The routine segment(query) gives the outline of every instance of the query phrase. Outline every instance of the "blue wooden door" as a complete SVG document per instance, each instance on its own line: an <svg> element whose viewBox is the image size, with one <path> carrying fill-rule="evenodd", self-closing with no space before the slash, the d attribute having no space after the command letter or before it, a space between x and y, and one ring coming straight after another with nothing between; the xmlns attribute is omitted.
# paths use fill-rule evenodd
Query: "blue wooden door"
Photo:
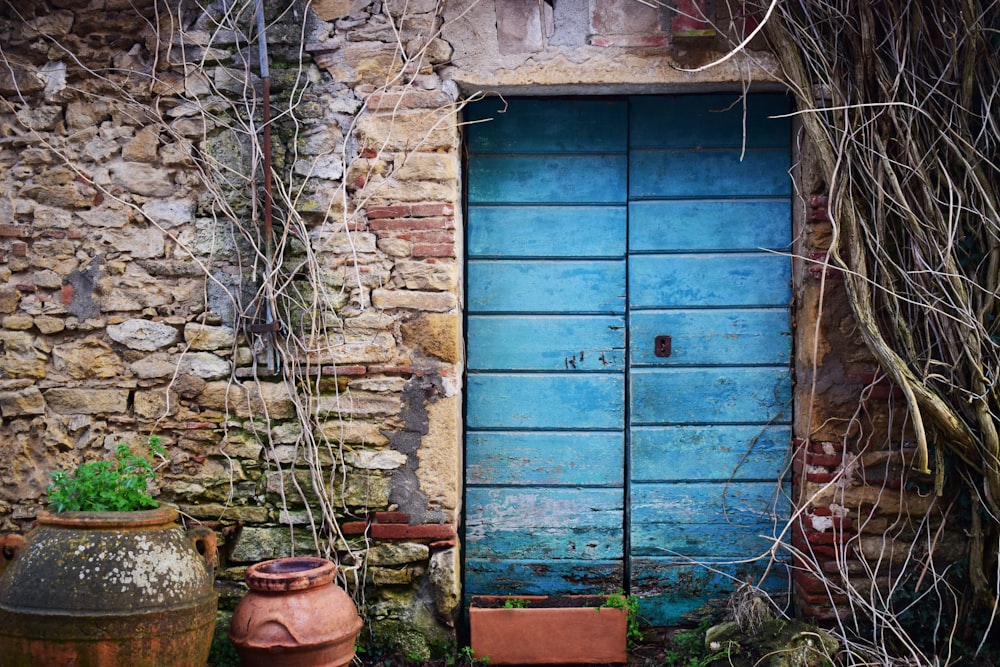
<svg viewBox="0 0 1000 667"><path fill-rule="evenodd" d="M556 100L487 100L468 111L466 511L466 593L471 594L588 593L627 590L640 597L644 617L665 625L727 587L728 575L752 576L746 567L728 564L766 549L775 521L788 512L780 490L789 446L790 392L789 129L787 121L767 118L788 109L780 95L753 96L746 119L732 95Z"/></svg>

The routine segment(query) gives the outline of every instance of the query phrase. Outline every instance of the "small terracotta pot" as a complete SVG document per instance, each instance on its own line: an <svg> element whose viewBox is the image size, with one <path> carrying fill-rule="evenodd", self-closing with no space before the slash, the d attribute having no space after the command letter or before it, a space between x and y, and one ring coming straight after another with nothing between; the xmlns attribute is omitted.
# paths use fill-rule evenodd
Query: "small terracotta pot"
<svg viewBox="0 0 1000 667"><path fill-rule="evenodd" d="M352 599L334 583L336 565L327 559L312 557L291 557L261 562L248 568L245 578L250 590L239 603L232 619L229 636L236 647L244 667L339 667L350 664L355 654L355 641L363 623Z"/></svg>

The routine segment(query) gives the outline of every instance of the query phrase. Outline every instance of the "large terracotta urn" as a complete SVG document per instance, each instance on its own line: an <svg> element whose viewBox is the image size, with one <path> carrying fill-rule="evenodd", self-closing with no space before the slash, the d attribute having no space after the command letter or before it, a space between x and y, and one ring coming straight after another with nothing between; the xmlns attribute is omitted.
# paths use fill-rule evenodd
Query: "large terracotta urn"
<svg viewBox="0 0 1000 667"><path fill-rule="evenodd" d="M229 635L239 654L243 667L341 667L351 663L355 654L355 643L362 624L353 600L334 581L337 566L327 559L314 557L290 557L261 562L249 567L245 576L249 591L240 602L234 614Z"/></svg>
<svg viewBox="0 0 1000 667"><path fill-rule="evenodd" d="M0 541L0 663L7 667L34 667L40 665L72 665L76 667L203 667L207 661L216 619L217 595L214 589L215 533L202 527L185 532L176 522L177 510L165 508L133 512L74 512L41 515L27 537L5 536Z"/></svg>

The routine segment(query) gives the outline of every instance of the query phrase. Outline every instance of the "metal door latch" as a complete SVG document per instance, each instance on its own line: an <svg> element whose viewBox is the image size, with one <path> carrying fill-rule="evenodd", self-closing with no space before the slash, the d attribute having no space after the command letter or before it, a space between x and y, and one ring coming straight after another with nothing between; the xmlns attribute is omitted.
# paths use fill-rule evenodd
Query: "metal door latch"
<svg viewBox="0 0 1000 667"><path fill-rule="evenodd" d="M654 346L654 354L658 357L668 357L671 355L672 347L672 340L670 335L659 335L655 337Z"/></svg>

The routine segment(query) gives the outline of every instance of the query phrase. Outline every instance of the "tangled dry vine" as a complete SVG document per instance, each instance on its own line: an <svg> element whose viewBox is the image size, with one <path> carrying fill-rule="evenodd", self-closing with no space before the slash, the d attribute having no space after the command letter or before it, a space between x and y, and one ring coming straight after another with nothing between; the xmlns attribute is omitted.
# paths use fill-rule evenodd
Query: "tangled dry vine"
<svg viewBox="0 0 1000 667"><path fill-rule="evenodd" d="M969 538L969 580L974 594L963 603L995 617L997 601L997 556L1000 533L1000 387L996 386L1000 369L1000 124L998 120L1000 73L1000 5L992 0L953 0L931 3L890 0L864 4L845 0L803 0L799 2L758 3L773 10L765 30L796 98L802 126L815 147L824 173L836 239L826 260L841 270L861 333L883 369L905 395L917 452L913 466L938 495L957 495L965 512L952 512L948 520L965 528Z"/></svg>

